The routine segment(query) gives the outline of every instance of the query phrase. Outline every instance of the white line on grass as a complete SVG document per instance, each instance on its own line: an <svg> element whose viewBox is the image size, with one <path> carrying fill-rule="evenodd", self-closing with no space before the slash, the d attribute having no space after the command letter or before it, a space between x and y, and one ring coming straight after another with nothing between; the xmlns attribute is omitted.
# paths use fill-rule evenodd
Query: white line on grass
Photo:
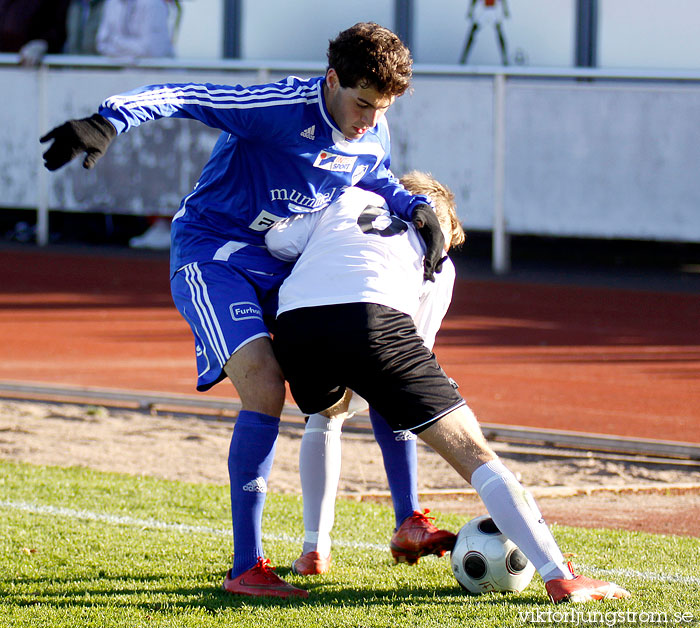
<svg viewBox="0 0 700 628"><path fill-rule="evenodd" d="M230 537L232 533L230 529L225 529L164 522L153 518L139 519L124 515L116 515L49 505L38 504L30 502L0 500L0 507L37 514L100 522L111 524L171 531L189 534L205 534L219 536ZM386 552L389 548L385 545L354 541L334 540L334 546L355 549ZM263 540L294 543L299 544L303 543L303 538L284 534L263 534Z"/></svg>
<svg viewBox="0 0 700 628"><path fill-rule="evenodd" d="M0 507L36 514L107 523L113 525L121 525L170 531L188 534L205 534L224 537L229 537L232 531L224 529L166 522L151 518L141 519L123 515L117 515L21 501L0 500ZM581 564L576 565L595 575L611 577L621 576L626 578L657 582L663 582L700 586L700 577L639 571L630 569L601 569ZM354 541L334 540L333 545L340 547L386 553L389 548L385 545ZM263 540L302 544L303 538L282 534L263 534Z"/></svg>
<svg viewBox="0 0 700 628"><path fill-rule="evenodd" d="M671 574L660 574L652 572L643 572L636 570L619 568L609 569L602 569L585 565L580 565L586 570L594 575L609 577L623 577L655 582L664 582L691 585L700 585L700 577L687 576Z"/></svg>

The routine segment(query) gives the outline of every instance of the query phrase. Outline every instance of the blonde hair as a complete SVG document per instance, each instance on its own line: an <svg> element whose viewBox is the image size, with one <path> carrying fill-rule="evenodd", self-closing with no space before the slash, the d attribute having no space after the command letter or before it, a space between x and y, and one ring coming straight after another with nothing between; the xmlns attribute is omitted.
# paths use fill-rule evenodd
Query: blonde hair
<svg viewBox="0 0 700 628"><path fill-rule="evenodd" d="M428 196L433 202L440 225L451 235L449 247L459 247L465 240L466 236L463 228L456 213L455 197L452 191L434 178L431 174L418 171L411 171L402 176L400 180L401 184L412 194L420 194Z"/></svg>

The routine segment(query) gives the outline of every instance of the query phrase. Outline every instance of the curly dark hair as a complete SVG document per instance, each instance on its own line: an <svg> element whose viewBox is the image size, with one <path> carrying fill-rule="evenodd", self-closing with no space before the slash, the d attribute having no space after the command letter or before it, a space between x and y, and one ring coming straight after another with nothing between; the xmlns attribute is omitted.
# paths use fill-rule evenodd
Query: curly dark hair
<svg viewBox="0 0 700 628"><path fill-rule="evenodd" d="M339 78L341 86L345 88L372 87L381 93L390 96L401 96L409 87L412 74L412 58L409 50L392 31L373 22L361 22L341 32L334 40L330 40L327 54L329 67L335 70Z"/></svg>

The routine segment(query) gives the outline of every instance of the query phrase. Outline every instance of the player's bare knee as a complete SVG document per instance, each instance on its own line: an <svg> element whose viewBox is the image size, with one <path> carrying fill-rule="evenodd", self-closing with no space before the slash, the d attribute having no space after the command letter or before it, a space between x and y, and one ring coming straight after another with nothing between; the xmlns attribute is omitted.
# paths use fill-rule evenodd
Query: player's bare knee
<svg viewBox="0 0 700 628"><path fill-rule="evenodd" d="M272 352L263 344L245 351L243 349L231 356L224 369L236 389L241 401L243 409L264 413L273 416L279 416L284 406L285 394L284 376Z"/></svg>
<svg viewBox="0 0 700 628"><path fill-rule="evenodd" d="M240 397L242 409L258 412L272 416L280 416L284 406L285 394L285 390L283 381L272 378L262 377L250 385L239 385L235 387Z"/></svg>

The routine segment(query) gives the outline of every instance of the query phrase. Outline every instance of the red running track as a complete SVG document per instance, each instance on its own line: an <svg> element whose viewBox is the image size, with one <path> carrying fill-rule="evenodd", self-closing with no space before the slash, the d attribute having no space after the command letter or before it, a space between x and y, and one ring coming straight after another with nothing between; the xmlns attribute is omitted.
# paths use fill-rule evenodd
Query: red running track
<svg viewBox="0 0 700 628"><path fill-rule="evenodd" d="M458 280L452 306L437 340L436 352L443 367L460 385L460 390L482 422L700 443L700 294L664 292L503 281ZM189 330L171 303L166 258L125 253L71 252L23 247L0 251L0 263L4 269L0 301L0 380L5 381L195 394L193 343ZM207 395L218 397L236 396L232 385L223 382Z"/></svg>

